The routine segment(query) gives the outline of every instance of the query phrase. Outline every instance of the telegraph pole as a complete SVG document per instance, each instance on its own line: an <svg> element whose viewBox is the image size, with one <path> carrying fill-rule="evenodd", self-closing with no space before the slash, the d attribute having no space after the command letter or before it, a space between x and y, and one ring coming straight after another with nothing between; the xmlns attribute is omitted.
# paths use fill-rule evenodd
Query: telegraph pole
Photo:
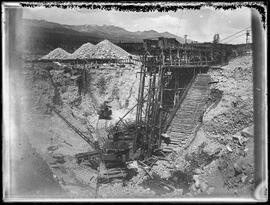
<svg viewBox="0 0 270 205"><path fill-rule="evenodd" d="M214 44L219 43L220 39L219 34L215 34L214 36L213 43L216 43Z"/></svg>
<svg viewBox="0 0 270 205"><path fill-rule="evenodd" d="M248 44L249 43L250 31L251 30L247 30L246 33L246 44Z"/></svg>
<svg viewBox="0 0 270 205"><path fill-rule="evenodd" d="M186 45L187 43L187 35L184 35L185 43Z"/></svg>

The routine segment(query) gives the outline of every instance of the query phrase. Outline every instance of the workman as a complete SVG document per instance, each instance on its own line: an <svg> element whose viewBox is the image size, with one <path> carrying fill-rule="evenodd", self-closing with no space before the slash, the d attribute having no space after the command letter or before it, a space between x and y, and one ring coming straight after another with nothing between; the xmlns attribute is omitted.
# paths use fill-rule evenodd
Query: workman
<svg viewBox="0 0 270 205"><path fill-rule="evenodd" d="M98 115L99 113L99 119L109 119L110 121L112 113L112 112L110 108L112 107L108 105L108 101L104 101L104 102L105 103L101 104L100 109Z"/></svg>

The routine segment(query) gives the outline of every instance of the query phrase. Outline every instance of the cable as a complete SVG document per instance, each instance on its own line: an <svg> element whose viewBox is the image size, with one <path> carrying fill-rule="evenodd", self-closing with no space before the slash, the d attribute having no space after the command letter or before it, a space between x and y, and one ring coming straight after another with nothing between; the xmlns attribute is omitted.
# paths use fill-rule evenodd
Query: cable
<svg viewBox="0 0 270 205"><path fill-rule="evenodd" d="M227 38L225 38L220 41L223 41L234 36L235 35L244 31L249 28L251 27L249 26L231 35L226 37Z"/></svg>
<svg viewBox="0 0 270 205"><path fill-rule="evenodd" d="M250 27L248 27L236 33L225 38L220 41L221 42L225 40L227 40L236 35L237 34L238 34L244 31L248 28Z"/></svg>
<svg viewBox="0 0 270 205"><path fill-rule="evenodd" d="M234 36L237 34L238 34L244 31L249 28L251 27L249 26L245 28L240 31L225 38L219 41L221 42Z"/></svg>
<svg viewBox="0 0 270 205"><path fill-rule="evenodd" d="M223 43L226 43L231 41L239 37L244 36L247 34L243 33L239 35L234 37L235 38L225 40Z"/></svg>
<svg viewBox="0 0 270 205"><path fill-rule="evenodd" d="M247 34L242 34L238 36L237 36L234 38L228 41L232 41L238 38L246 35ZM228 42L227 40L226 42L222 42L224 43Z"/></svg>
<svg viewBox="0 0 270 205"><path fill-rule="evenodd" d="M239 36L231 40L232 41L242 36ZM244 33L243 37L245 35Z"/></svg>

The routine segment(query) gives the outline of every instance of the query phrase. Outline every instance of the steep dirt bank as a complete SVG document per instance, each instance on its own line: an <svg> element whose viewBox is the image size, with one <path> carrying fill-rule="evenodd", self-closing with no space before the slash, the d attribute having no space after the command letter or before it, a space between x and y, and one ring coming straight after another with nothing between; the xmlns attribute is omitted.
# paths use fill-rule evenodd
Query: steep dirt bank
<svg viewBox="0 0 270 205"><path fill-rule="evenodd" d="M254 180L254 157L253 110L253 89L252 60L251 56L243 56L230 61L228 65L216 70L210 70L209 73L213 81L218 82L211 85L212 93L212 105L208 111L204 114L202 126L197 134L196 140L192 145L189 151L194 153L198 152L197 147L203 146L200 156L204 155L210 160L209 163L194 169L196 173L194 183L191 187L191 194L198 195L209 194L223 196L229 195L234 196L251 196L253 190ZM198 159L198 157L193 157L193 159ZM191 151L193 147L195 151Z"/></svg>
<svg viewBox="0 0 270 205"><path fill-rule="evenodd" d="M34 65L33 69L29 64L25 70L25 78L26 88L28 95L25 100L28 107L32 112L42 114L49 112L46 105L47 103L54 104L59 104L58 108L66 114L71 116L71 120L75 119L78 122L81 129L86 130L88 122L92 126L96 126L97 116L97 109L104 101L108 101L110 106L112 107L112 119L108 124L112 124L115 122L137 103L136 101L139 81L136 72L138 73L139 65L126 65L123 67L117 64L104 64L95 69L88 69L88 83L86 94L79 95L76 81L79 75L79 71L68 71L64 68L57 66L51 68L47 65ZM135 112L131 112L127 117L133 119ZM55 103L57 97L59 102L60 103Z"/></svg>
<svg viewBox="0 0 270 205"><path fill-rule="evenodd" d="M89 90L90 96L95 103L95 107L101 104L105 101L108 101L110 106L112 107L112 122L115 122L137 103L136 99L138 94L139 76L135 73L138 72L139 66L132 65L126 69L124 68L111 68L111 70L106 69L106 67L101 69L92 71L90 74L90 83ZM129 117L134 117L135 112L132 112Z"/></svg>
<svg viewBox="0 0 270 205"><path fill-rule="evenodd" d="M205 131L215 134L216 133L223 135L228 134L235 134L236 132L249 126L253 123L253 88L252 61L251 56L245 56L234 59L228 65L223 67L219 70L213 70L209 71L213 80L219 82L212 85L213 89L221 90L223 93L222 97L220 101L216 107L205 114L204 119Z"/></svg>
<svg viewBox="0 0 270 205"><path fill-rule="evenodd" d="M223 147L220 159L218 161L218 168L221 174L224 183L216 184L217 189L222 187L221 184L230 192L241 196L250 196L253 190L254 180L253 176L254 172L254 151L253 108L253 83L252 56L243 56L232 60L228 65L217 71L209 71L214 81L218 81L217 85L211 85L215 88L220 90L224 93L218 105L204 116L204 124L202 130L212 142L218 143L222 147Z"/></svg>

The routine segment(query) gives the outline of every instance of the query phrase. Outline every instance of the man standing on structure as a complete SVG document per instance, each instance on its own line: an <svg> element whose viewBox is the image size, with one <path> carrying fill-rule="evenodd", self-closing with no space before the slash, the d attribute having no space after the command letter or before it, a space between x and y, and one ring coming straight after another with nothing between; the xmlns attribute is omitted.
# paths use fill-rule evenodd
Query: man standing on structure
<svg viewBox="0 0 270 205"><path fill-rule="evenodd" d="M103 119L106 120L105 123L105 127L107 127L108 120L110 120L113 118L111 117L112 113L111 106L108 105L109 102L108 101L104 101L103 105L102 103L101 105L98 112L99 118L99 119Z"/></svg>
<svg viewBox="0 0 270 205"><path fill-rule="evenodd" d="M108 101L104 101L103 105L102 103L99 109L99 114L98 112L99 116L99 119L111 120L112 110L111 111L111 106L108 105L109 102Z"/></svg>

